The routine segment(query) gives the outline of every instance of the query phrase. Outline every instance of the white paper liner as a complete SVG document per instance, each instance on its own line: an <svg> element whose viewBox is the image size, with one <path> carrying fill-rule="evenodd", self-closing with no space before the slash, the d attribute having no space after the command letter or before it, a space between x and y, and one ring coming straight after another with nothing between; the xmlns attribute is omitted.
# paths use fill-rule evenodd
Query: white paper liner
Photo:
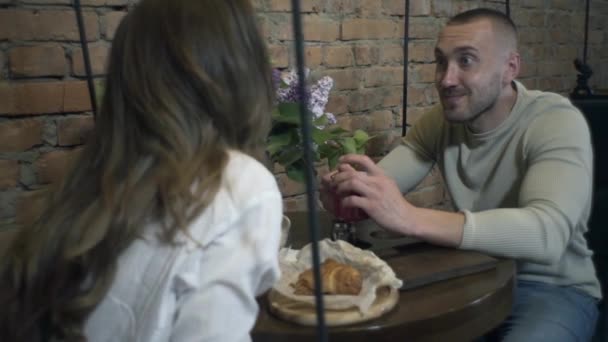
<svg viewBox="0 0 608 342"><path fill-rule="evenodd" d="M324 305L326 309L341 310L356 307L363 313L367 313L376 298L376 289L387 286L398 289L402 286L402 281L396 277L394 272L387 263L370 251L366 251L356 247L343 240L333 241L329 239L319 241L320 258L322 263L328 258L332 258L339 262L351 265L360 271L363 279L362 288L359 295L324 295ZM282 295L296 301L315 305L315 296L293 295L294 289L290 284L295 284L300 273L312 267L312 247L309 243L300 250L296 250L288 248L281 248L279 256L279 262L282 275L274 289Z"/></svg>

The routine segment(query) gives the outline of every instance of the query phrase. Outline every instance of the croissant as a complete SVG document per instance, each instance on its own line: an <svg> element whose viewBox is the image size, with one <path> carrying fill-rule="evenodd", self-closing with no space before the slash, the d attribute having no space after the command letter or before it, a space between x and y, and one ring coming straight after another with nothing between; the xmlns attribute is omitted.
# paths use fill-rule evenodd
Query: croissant
<svg viewBox="0 0 608 342"><path fill-rule="evenodd" d="M323 294L344 295L358 295L361 290L362 284L362 278L360 272L354 267L336 261L333 259L329 258L321 265L322 289ZM301 273L298 278L297 282L293 285L294 289L294 294L299 295L313 295L314 291L314 284L313 269L311 268Z"/></svg>

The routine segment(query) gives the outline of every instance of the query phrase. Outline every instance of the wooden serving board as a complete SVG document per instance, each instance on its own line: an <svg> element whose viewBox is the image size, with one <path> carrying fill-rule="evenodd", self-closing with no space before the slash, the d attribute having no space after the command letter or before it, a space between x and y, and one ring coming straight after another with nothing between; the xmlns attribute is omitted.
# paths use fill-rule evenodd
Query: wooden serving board
<svg viewBox="0 0 608 342"><path fill-rule="evenodd" d="M398 301L399 297L399 292L391 288L385 287L378 290L376 299L367 313L361 313L357 308L353 308L342 310L331 310L327 309L325 312L325 319L327 326L333 327L363 322L379 317L394 308ZM316 313L314 306L309 304L295 301L280 294L272 289L268 294L269 311L278 317L282 319L306 326L315 326L317 322Z"/></svg>
<svg viewBox="0 0 608 342"><path fill-rule="evenodd" d="M376 254L381 258L385 260L394 271L399 279L403 280L403 285L401 290L411 289L436 282L483 271L496 267L498 259L476 252L450 249L423 244L405 246L400 250L396 249L377 251Z"/></svg>

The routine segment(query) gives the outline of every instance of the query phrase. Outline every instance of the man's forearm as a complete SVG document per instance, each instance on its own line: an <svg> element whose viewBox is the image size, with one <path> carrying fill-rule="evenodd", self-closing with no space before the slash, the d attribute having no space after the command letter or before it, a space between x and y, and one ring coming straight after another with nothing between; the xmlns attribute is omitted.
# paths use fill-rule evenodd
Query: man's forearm
<svg viewBox="0 0 608 342"><path fill-rule="evenodd" d="M411 211L411 216L406 223L408 226L404 228L404 232L414 237L434 244L452 247L459 247L461 243L463 234L463 228L465 220L464 214L459 212L449 212L432 209L414 207Z"/></svg>

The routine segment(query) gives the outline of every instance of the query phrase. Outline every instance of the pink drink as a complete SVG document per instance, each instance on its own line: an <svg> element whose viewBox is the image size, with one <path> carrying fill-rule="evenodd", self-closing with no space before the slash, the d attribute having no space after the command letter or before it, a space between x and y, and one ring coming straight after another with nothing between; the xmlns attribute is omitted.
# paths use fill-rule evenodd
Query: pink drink
<svg viewBox="0 0 608 342"><path fill-rule="evenodd" d="M369 216L364 210L357 208L351 207L347 207L343 206L341 202L344 197L333 192L332 195L333 199L334 213L337 219L348 223L352 223L364 220L369 218Z"/></svg>

